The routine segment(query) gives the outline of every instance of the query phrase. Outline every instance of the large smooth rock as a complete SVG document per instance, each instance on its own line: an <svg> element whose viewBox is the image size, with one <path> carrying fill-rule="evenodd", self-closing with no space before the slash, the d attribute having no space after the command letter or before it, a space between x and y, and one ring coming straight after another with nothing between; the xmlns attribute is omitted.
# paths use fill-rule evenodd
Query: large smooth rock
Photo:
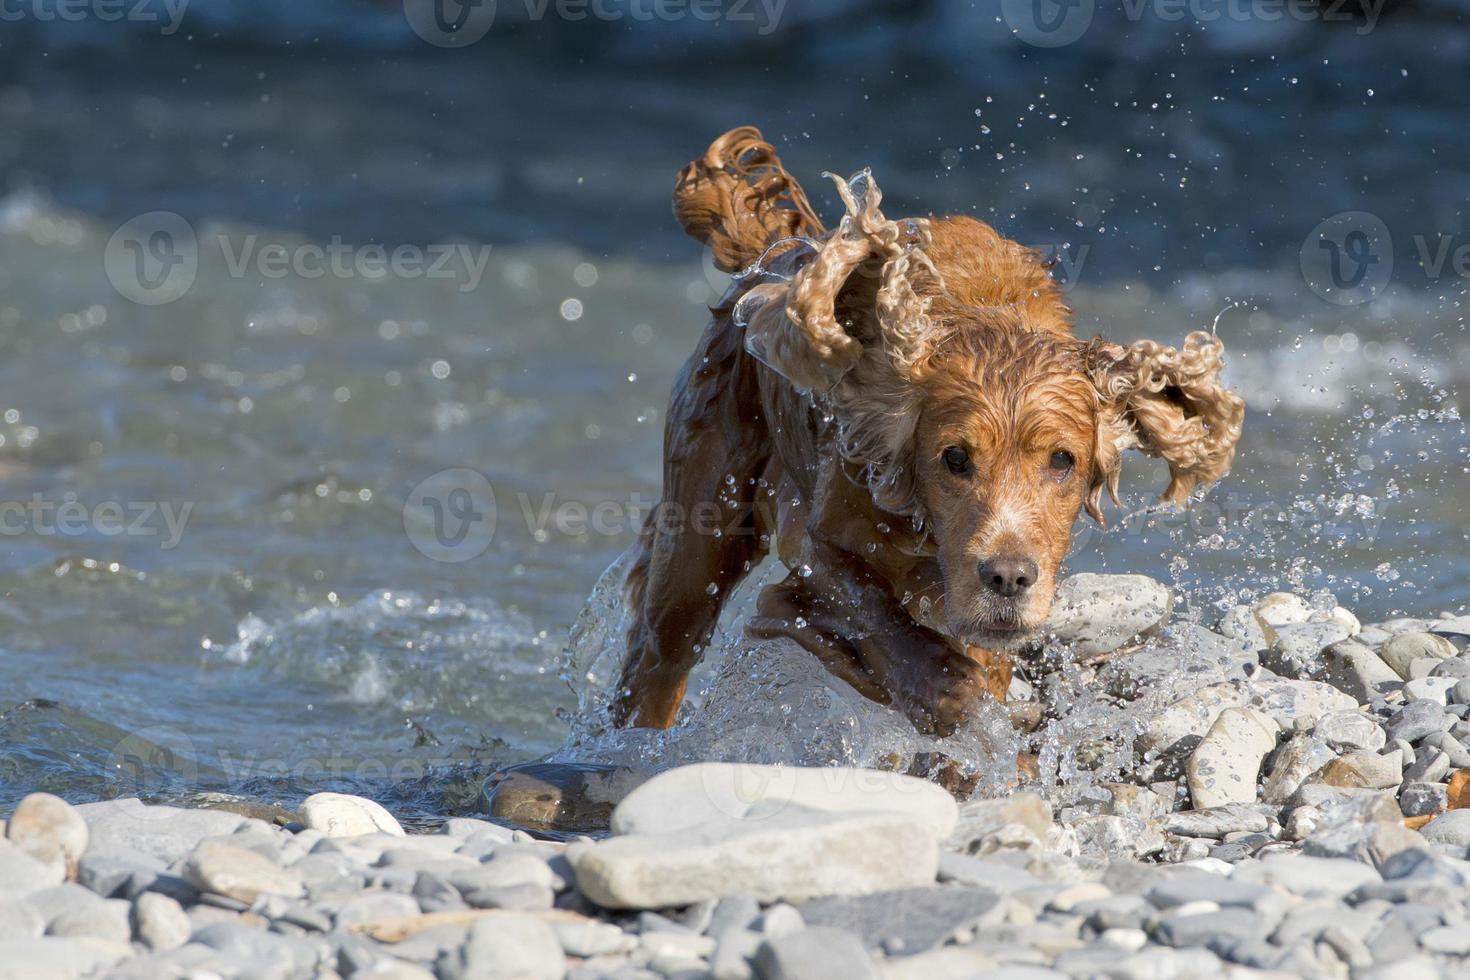
<svg viewBox="0 0 1470 980"><path fill-rule="evenodd" d="M1404 681L1412 679L1411 666L1415 660L1429 658L1441 660L1454 657L1459 651L1445 638L1426 632L1406 632L1393 637L1381 649L1380 658Z"/></svg>
<svg viewBox="0 0 1470 980"><path fill-rule="evenodd" d="M632 790L614 810L611 823L613 834L676 834L711 821L721 822L733 818L779 822L786 806L831 813L875 812L904 815L928 825L937 839L947 838L958 822L958 806L947 791L927 780L879 770L839 767L806 767L717 763L702 763L665 771Z"/></svg>
<svg viewBox="0 0 1470 980"><path fill-rule="evenodd" d="M1323 680L1354 698L1360 703L1369 703L1401 686L1404 680L1370 647L1353 639L1347 639L1329 646L1321 652L1321 675Z"/></svg>
<svg viewBox="0 0 1470 980"><path fill-rule="evenodd" d="M1071 646L1080 659L1114 651L1156 629L1167 619L1172 603L1171 593L1164 585L1146 576L1082 573L1063 580L1057 588L1052 612L1044 629Z"/></svg>
<svg viewBox="0 0 1470 980"><path fill-rule="evenodd" d="M405 837L405 832L399 823L388 811L375 801L352 795L324 792L307 797L300 807L301 822L308 828L317 830L329 837L349 837L378 832Z"/></svg>
<svg viewBox="0 0 1470 980"><path fill-rule="evenodd" d="M249 903L264 895L275 895L290 898L298 897L304 890L301 874L293 869L283 868L253 851L216 840L205 840L191 855L185 868L185 878L198 889Z"/></svg>
<svg viewBox="0 0 1470 980"><path fill-rule="evenodd" d="M1228 708L1221 713L1190 757L1187 769L1188 786L1195 809L1205 809L1235 803L1251 803L1257 799L1257 781L1264 758L1276 745L1279 728L1269 716L1249 708Z"/></svg>
<svg viewBox="0 0 1470 980"><path fill-rule="evenodd" d="M145 806L140 799L128 798L95 803L77 805L75 809L87 823L92 847L113 845L119 848L144 853L168 864L188 856L203 838L232 834L247 818L223 810L187 809L164 806Z"/></svg>
<svg viewBox="0 0 1470 980"><path fill-rule="evenodd" d="M78 862L87 847L89 836L88 825L72 806L53 794L33 793L23 799L12 814L6 827L6 838L43 863L62 862L69 877L75 877Z"/></svg>
<svg viewBox="0 0 1470 980"><path fill-rule="evenodd" d="M573 844L565 851L583 895L601 906L616 908L657 908L679 906L726 896L750 895L762 901L803 900L829 895L853 895L927 885L935 880L939 849L932 825L906 815L877 812L832 814L786 805L775 816L714 820L670 834L641 834Z"/></svg>

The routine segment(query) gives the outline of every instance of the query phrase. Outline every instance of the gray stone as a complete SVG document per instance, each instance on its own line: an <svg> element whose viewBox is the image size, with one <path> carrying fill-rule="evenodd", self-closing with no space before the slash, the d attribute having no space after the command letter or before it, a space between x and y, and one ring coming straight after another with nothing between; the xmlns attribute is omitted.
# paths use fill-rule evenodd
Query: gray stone
<svg viewBox="0 0 1470 980"><path fill-rule="evenodd" d="M1422 828L1421 833L1426 840L1463 849L1470 847L1470 809L1451 810L1441 814Z"/></svg>
<svg viewBox="0 0 1470 980"><path fill-rule="evenodd" d="M78 866L77 881L103 897L130 897L154 887L162 877L177 878L166 874L166 863L153 856L113 844L94 844L83 854Z"/></svg>
<svg viewBox="0 0 1470 980"><path fill-rule="evenodd" d="M1149 888L1145 898L1161 909L1171 909L1197 902L1213 902L1222 907L1235 907L1253 910L1269 905L1275 893L1269 888L1257 883L1241 882L1210 873L1194 872L1171 877Z"/></svg>
<svg viewBox="0 0 1470 980"><path fill-rule="evenodd" d="M1269 775L1261 792L1261 801L1272 804L1286 804L1307 779L1338 756L1327 741L1314 731L1313 733L1298 733L1289 740L1276 752ZM1375 729L1382 738L1382 731Z"/></svg>
<svg viewBox="0 0 1470 980"><path fill-rule="evenodd" d="M473 908L489 908L506 909L527 912L548 910L554 905L555 895L551 888L533 883L524 883L515 885L473 888L461 891L464 903Z"/></svg>
<svg viewBox="0 0 1470 980"><path fill-rule="evenodd" d="M617 908L665 908L728 895L749 894L763 901L800 900L832 894L853 895L933 883L937 871L938 847L931 825L893 813L829 814L787 805L777 818L713 822L673 835L640 835L616 837L597 843L578 841L566 850L582 893L597 904Z"/></svg>
<svg viewBox="0 0 1470 980"><path fill-rule="evenodd" d="M1330 713L1358 708L1359 703L1355 698L1321 681L1266 678L1249 684L1246 689L1246 705L1271 716L1283 730L1310 727L1319 719Z"/></svg>
<svg viewBox="0 0 1470 980"><path fill-rule="evenodd" d="M751 896L739 895L718 899L704 933L717 938L726 931L732 929L748 930L761 914L759 903Z"/></svg>
<svg viewBox="0 0 1470 980"><path fill-rule="evenodd" d="M1422 745L1431 747L1444 753L1453 768L1470 768L1470 750L1455 736L1449 732L1434 732L1422 739Z"/></svg>
<svg viewBox="0 0 1470 980"><path fill-rule="evenodd" d="M938 877L940 881L953 882L957 884L981 887L1000 895L1004 895L1043 884L1040 879L1023 869L996 857L975 857L946 850L941 850L938 864Z"/></svg>
<svg viewBox="0 0 1470 980"><path fill-rule="evenodd" d="M1259 808L1246 804L1231 804L1225 806L1172 813L1164 817L1164 829L1169 832L1190 837L1223 838L1227 833L1238 832L1254 833L1265 831L1268 827L1267 817Z"/></svg>
<svg viewBox="0 0 1470 980"><path fill-rule="evenodd" d="M1261 657L1261 664L1283 676L1293 678L1321 675L1324 666L1322 652L1326 647L1349 638L1352 631L1347 625L1335 622L1313 622L1278 626L1275 630L1275 636L1267 650Z"/></svg>
<svg viewBox="0 0 1470 980"><path fill-rule="evenodd" d="M359 925L377 920L417 916L420 912L418 901L411 896L391 893L373 893L369 892L352 898L337 908L334 917L336 928L350 930Z"/></svg>
<svg viewBox="0 0 1470 980"><path fill-rule="evenodd" d="M1470 930L1462 926L1441 926L1426 931L1418 937L1419 944L1428 951L1439 954L1464 957L1470 954Z"/></svg>
<svg viewBox="0 0 1470 980"><path fill-rule="evenodd" d="M214 949L228 964L251 964L244 972L256 972L268 976L309 976L328 955L328 947L319 940L309 940L285 936L250 926L238 921L218 921L195 929L190 941Z"/></svg>
<svg viewBox="0 0 1470 980"><path fill-rule="evenodd" d="M791 905L784 903L777 903L766 910L760 917L755 927L766 939L799 931L807 926L803 914Z"/></svg>
<svg viewBox="0 0 1470 980"><path fill-rule="evenodd" d="M1160 919L1155 928L1155 935L1160 942L1172 947L1200 947L1211 946L1225 940L1240 940L1252 938L1262 933L1265 928L1261 918L1251 911L1240 907L1193 914L1169 914Z"/></svg>
<svg viewBox="0 0 1470 980"><path fill-rule="evenodd" d="M566 973L566 959L555 932L546 922L521 913L505 912L477 920L469 931L468 939L463 948L445 953L439 960L439 974L452 980L476 980L480 978L528 978L532 980L558 980Z"/></svg>
<svg viewBox="0 0 1470 980"><path fill-rule="evenodd" d="M1256 650L1264 650L1268 642L1261 622L1257 619L1253 609L1246 605L1236 605L1227 612L1218 625L1218 632L1227 637L1241 641Z"/></svg>
<svg viewBox="0 0 1470 980"><path fill-rule="evenodd" d="M1276 592L1268 594L1255 602L1251 608L1256 618L1262 623L1270 627L1275 628L1307 623L1314 617L1313 607L1299 596L1285 592Z"/></svg>
<svg viewBox="0 0 1470 980"><path fill-rule="evenodd" d="M551 889L555 882L555 876L547 862L530 854L498 853L487 862L456 870L450 876L449 881L463 892L474 890L513 887L523 885L533 885Z"/></svg>
<svg viewBox="0 0 1470 980"><path fill-rule="evenodd" d="M278 895L290 898L298 897L304 890L302 876L293 869L284 869L257 853L215 840L206 840L191 854L185 868L185 877L202 892L210 892L249 903L264 895Z"/></svg>
<svg viewBox="0 0 1470 980"><path fill-rule="evenodd" d="M88 848L111 845L150 856L165 863L170 863L188 856L204 838L232 834L246 820L239 815L221 810L193 810L162 806L146 806L135 798L78 805L74 808L88 824L91 843Z"/></svg>
<svg viewBox="0 0 1470 980"><path fill-rule="evenodd" d="M871 949L881 949L891 954L912 955L941 945L958 932L974 927L996 907L998 899L994 893L981 889L940 886L884 892L856 898L833 898L813 900L802 905L801 914L809 926L833 926L857 935Z"/></svg>
<svg viewBox="0 0 1470 980"><path fill-rule="evenodd" d="M1106 815L1085 815L1072 822L1079 846L1083 852L1111 857L1120 854L1142 857L1157 853L1164 848L1165 841L1163 835L1151 824L1137 818Z"/></svg>
<svg viewBox="0 0 1470 980"><path fill-rule="evenodd" d="M1405 684L1403 690L1407 698L1430 700L1442 705L1447 705L1449 701L1449 695L1457 683L1457 678L1452 678L1427 676L1411 680Z"/></svg>
<svg viewBox="0 0 1470 980"><path fill-rule="evenodd" d="M1400 710L1387 724L1387 735L1389 739L1400 739L1413 743L1434 732L1445 731L1453 724L1454 718L1445 712L1442 704L1429 700L1417 699L1406 702Z"/></svg>
<svg viewBox="0 0 1470 980"><path fill-rule="evenodd" d="M589 920L579 921L552 920L550 924L565 955L587 958L615 953L627 953L637 946L637 941L613 924Z"/></svg>
<svg viewBox="0 0 1470 980"><path fill-rule="evenodd" d="M715 980L748 980L754 975L751 961L765 940L760 934L744 929L732 928L718 934L716 949L711 961L711 973Z"/></svg>
<svg viewBox="0 0 1470 980"><path fill-rule="evenodd" d="M1203 685L1245 677L1260 664L1257 648L1246 642L1217 634L1195 624L1181 623L1168 626L1159 635L1151 637L1140 649L1120 653L1108 659L1098 672L1098 680L1110 694L1129 701L1143 696L1179 698Z"/></svg>
<svg viewBox="0 0 1470 980"><path fill-rule="evenodd" d="M15 843L7 840L0 840L0 897L21 898L33 892L58 885L65 877L65 865L59 862L45 863L34 858Z"/></svg>
<svg viewBox="0 0 1470 980"><path fill-rule="evenodd" d="M1280 729L1269 716L1249 708L1228 708L1222 711L1190 756L1187 772L1191 798L1197 810L1227 805L1254 802L1257 797L1257 781L1263 759L1275 746Z"/></svg>
<svg viewBox="0 0 1470 980"><path fill-rule="evenodd" d="M1454 657L1458 651L1450 642L1443 638L1426 632L1407 632L1394 636L1382 648L1380 655L1384 662L1404 680L1411 679L1410 666L1415 659L1430 657L1441 659Z"/></svg>
<svg viewBox="0 0 1470 980"><path fill-rule="evenodd" d="M451 817L441 826L439 833L466 841L478 835L487 835L492 838L509 843L512 838L513 830L490 821L473 818Z"/></svg>
<svg viewBox="0 0 1470 980"><path fill-rule="evenodd" d="M107 940L121 944L127 944L133 936L129 921L130 905L126 901L114 899L98 899L93 902L84 903L67 908L48 921L46 934L61 937L88 938Z"/></svg>
<svg viewBox="0 0 1470 980"><path fill-rule="evenodd" d="M448 881L432 873L419 871L410 894L417 900L422 911L429 913L462 909L466 906L460 892Z"/></svg>
<svg viewBox="0 0 1470 980"><path fill-rule="evenodd" d="M1451 701L1457 704L1470 704L1470 679L1464 679L1457 682L1451 693Z"/></svg>
<svg viewBox="0 0 1470 980"><path fill-rule="evenodd" d="M1435 783L1444 778L1450 770L1450 759L1446 753L1432 748L1425 748L1419 752L1415 763L1404 771L1403 778L1405 782Z"/></svg>
<svg viewBox="0 0 1470 980"><path fill-rule="evenodd" d="M767 940L760 946L754 958L755 973L763 980L818 980L822 978L841 978L845 980L877 980L879 975L859 939L848 932L830 927L817 927L800 932Z"/></svg>
<svg viewBox="0 0 1470 980"><path fill-rule="evenodd" d="M1383 748L1386 743L1386 736L1383 730L1371 717L1359 710L1332 712L1319 719L1313 729L1313 733L1340 751L1363 749L1375 751Z"/></svg>
<svg viewBox="0 0 1470 980"><path fill-rule="evenodd" d="M0 942L0 980L68 980L101 975L111 967L131 954L128 945L96 940L80 940L46 936Z"/></svg>
<svg viewBox="0 0 1470 980"><path fill-rule="evenodd" d="M1344 640L1328 647L1321 652L1322 678L1336 688L1347 693L1360 703L1368 703L1400 687L1404 680L1386 664L1372 648L1356 640Z"/></svg>
<svg viewBox="0 0 1470 980"><path fill-rule="evenodd" d="M1405 784L1400 791L1400 807L1406 817L1420 816L1439 813L1447 807L1447 786L1437 783L1411 782Z"/></svg>
<svg viewBox="0 0 1470 980"><path fill-rule="evenodd" d="M42 863L62 863L69 875L74 875L80 858L87 848L89 836L87 824L73 807L58 797L45 793L32 793L21 800L11 815L5 829L5 838Z"/></svg>

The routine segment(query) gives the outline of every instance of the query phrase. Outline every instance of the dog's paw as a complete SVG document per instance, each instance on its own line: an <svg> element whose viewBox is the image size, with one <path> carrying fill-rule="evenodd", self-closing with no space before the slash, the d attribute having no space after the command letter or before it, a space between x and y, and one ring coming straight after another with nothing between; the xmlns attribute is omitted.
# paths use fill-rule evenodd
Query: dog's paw
<svg viewBox="0 0 1470 980"><path fill-rule="evenodd" d="M898 690L892 692L898 706L921 733L947 738L971 715L982 698L990 695L990 672L961 653L947 651L922 664L922 669L914 672L917 676L903 677Z"/></svg>

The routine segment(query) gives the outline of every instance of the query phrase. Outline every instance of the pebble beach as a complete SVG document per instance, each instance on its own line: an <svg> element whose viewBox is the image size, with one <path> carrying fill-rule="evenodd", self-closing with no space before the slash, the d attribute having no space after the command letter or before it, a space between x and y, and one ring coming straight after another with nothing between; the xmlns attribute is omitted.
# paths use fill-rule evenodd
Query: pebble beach
<svg viewBox="0 0 1470 980"><path fill-rule="evenodd" d="M1319 977L1417 980L1470 974L1470 616L1360 623L1349 610L1281 592L1229 610L1212 630L1189 623L1191 664L1157 638L1171 607L1165 586L1136 576L1093 576L1064 585L1054 632L1096 684L1143 703L1141 691L1169 694L1132 739L1129 777L1088 785L1081 793L1020 779L1006 793L961 801L933 782L879 769L702 763L669 769L635 784L615 804L606 832L553 841L493 819L448 818L432 833L408 833L385 807L361 797L322 792L269 820L224 809L188 809L124 799L72 804L45 793L28 796L9 814L0 848L0 978L328 977L915 978L985 977L1010 980Z"/></svg>

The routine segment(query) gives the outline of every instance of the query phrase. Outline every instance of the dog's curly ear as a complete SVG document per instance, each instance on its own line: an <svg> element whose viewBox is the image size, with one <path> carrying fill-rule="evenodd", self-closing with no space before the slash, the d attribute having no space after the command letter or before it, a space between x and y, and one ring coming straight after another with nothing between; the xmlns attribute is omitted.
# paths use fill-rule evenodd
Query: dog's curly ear
<svg viewBox="0 0 1470 980"><path fill-rule="evenodd" d="M1085 357L1099 395L1099 419L1093 483L1085 508L1101 524L1100 496L1105 486L1116 502L1122 451L1133 447L1167 462L1171 478L1160 502L1183 506L1196 486L1217 481L1229 471L1241 433L1244 414L1244 400L1220 384L1224 346L1215 335L1197 330L1177 349L1146 340L1125 347L1096 339L1086 346Z"/></svg>
<svg viewBox="0 0 1470 980"><path fill-rule="evenodd" d="M912 221L903 226L886 218L879 208L882 194L870 172L864 171L845 181L829 173L847 210L840 224L788 284L766 284L750 289L736 305L735 320L746 330L746 350L800 388L818 393L831 391L862 359L866 345L878 345L896 370L904 372L921 357L932 337L927 314L928 301L915 288L910 276L915 263L932 272L921 249L926 237L923 226ZM853 316L839 316L839 310L856 302L864 308Z"/></svg>

